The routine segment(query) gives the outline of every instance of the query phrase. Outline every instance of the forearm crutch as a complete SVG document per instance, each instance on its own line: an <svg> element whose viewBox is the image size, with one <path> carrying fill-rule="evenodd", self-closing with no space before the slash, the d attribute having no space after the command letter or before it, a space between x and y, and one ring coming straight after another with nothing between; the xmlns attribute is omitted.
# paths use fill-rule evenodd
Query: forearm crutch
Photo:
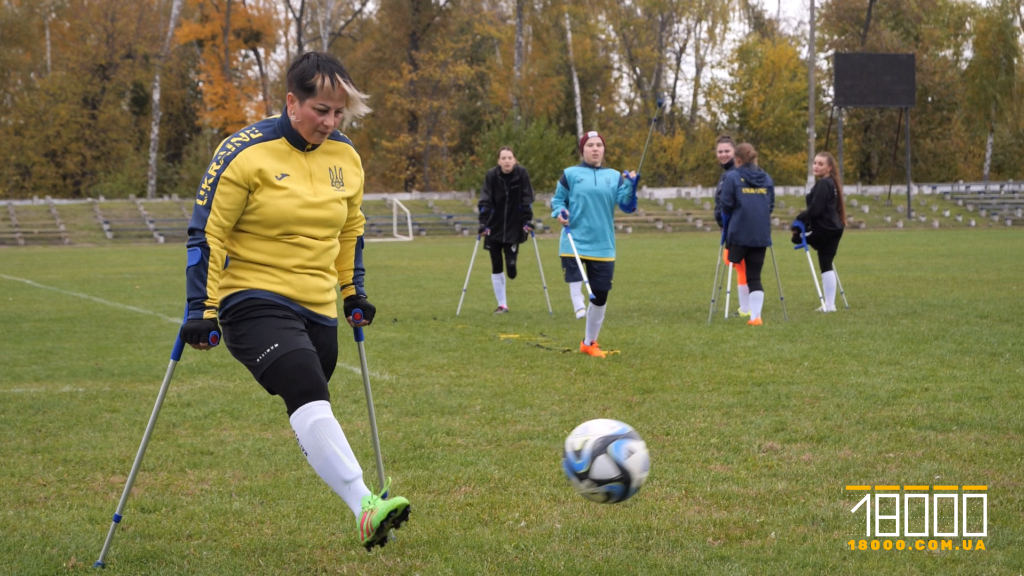
<svg viewBox="0 0 1024 576"><path fill-rule="evenodd" d="M475 258L482 236L482 234L478 234L468 270L456 314L456 316L459 316L468 285Z"/></svg>
<svg viewBox="0 0 1024 576"><path fill-rule="evenodd" d="M845 307L847 309L849 309L849 305L841 284L837 270L833 263L833 271L836 277L837 286L842 297L844 301Z"/></svg>
<svg viewBox="0 0 1024 576"><path fill-rule="evenodd" d="M97 568L104 568L106 555L109 551L117 528L123 517L124 509L145 454L177 364L181 357L184 347L184 343L180 338L180 327L171 354L169 363L141 442L114 515L99 557L92 567ZM208 338L211 347L217 346L220 342L220 334L216 331L212 331Z"/></svg>
<svg viewBox="0 0 1024 576"><path fill-rule="evenodd" d="M580 258L572 236L570 226L566 223L564 226L566 234L572 249L576 263L581 273L582 278L590 299L592 302L595 298L594 294L589 284L589 280L585 269ZM568 220L568 212L563 209L562 214L565 219Z"/></svg>
<svg viewBox="0 0 1024 576"><path fill-rule="evenodd" d="M821 309L825 310L825 302L821 288L818 279L817 273L813 264L806 238L806 228L803 222L799 220L795 220L793 226L799 229L801 236L802 243L794 247L794 249L798 249L803 248L807 258L814 283L821 305Z"/></svg>
<svg viewBox="0 0 1024 576"><path fill-rule="evenodd" d="M724 247L724 241L720 246L720 247L716 261L716 269L712 287L711 298L709 309L708 324L710 324L716 305L716 289L719 285L719 275Z"/></svg>
<svg viewBox="0 0 1024 576"><path fill-rule="evenodd" d="M770 244L769 247L771 254L776 277L779 291L780 293L780 300L784 313L784 317L787 322L788 320L788 315L785 304L784 299L782 287L777 265L776 259L774 253L773 245Z"/></svg>
<svg viewBox="0 0 1024 576"><path fill-rule="evenodd" d="M553 314L548 291L546 286L546 282L544 274L536 238L533 230L531 228L530 233L535 248L542 285L549 312L549 316Z"/></svg>
<svg viewBox="0 0 1024 576"><path fill-rule="evenodd" d="M375 452L376 464L379 481L378 490L384 490L387 485L385 476L381 451L369 378L369 373L364 345L365 338L362 328L359 324L364 320L364 313L358 308L352 311L351 320L357 325L353 327L354 339L357 345L368 411L372 446ZM388 493L384 492L381 497L386 499Z"/></svg>

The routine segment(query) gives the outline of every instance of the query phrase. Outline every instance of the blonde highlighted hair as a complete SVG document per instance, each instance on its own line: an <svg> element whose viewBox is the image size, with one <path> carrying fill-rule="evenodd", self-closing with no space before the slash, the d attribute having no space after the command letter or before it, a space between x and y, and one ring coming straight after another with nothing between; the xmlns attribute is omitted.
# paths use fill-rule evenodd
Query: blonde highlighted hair
<svg viewBox="0 0 1024 576"><path fill-rule="evenodd" d="M342 127L346 128L353 122L372 111L367 104L369 96L356 88L350 75L341 62L327 53L311 51L303 54L294 60L287 71L287 90L296 96L300 103L326 89L328 85L335 90L340 88L346 92L346 103L342 115Z"/></svg>

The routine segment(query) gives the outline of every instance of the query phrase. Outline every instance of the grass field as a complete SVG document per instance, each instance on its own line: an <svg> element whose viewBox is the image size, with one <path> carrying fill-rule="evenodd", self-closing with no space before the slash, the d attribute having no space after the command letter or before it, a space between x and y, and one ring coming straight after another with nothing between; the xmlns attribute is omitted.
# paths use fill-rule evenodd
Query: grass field
<svg viewBox="0 0 1024 576"><path fill-rule="evenodd" d="M805 257L778 234L778 259L791 321L784 323L770 263L766 273L765 325L755 330L734 319L706 323L717 236L713 234L620 236L615 284L601 342L622 352L602 361L576 353L584 325L573 318L551 238L540 241L555 314L547 316L532 247L524 244L519 278L509 284L510 314L496 317L485 258L481 252L461 316L454 315L472 247L472 237L368 245L368 289L379 311L366 342L386 468L397 492L412 501L412 518L388 547L369 555L359 547L352 515L304 462L279 399L269 397L223 347L207 353L185 351L108 560L108 573L134 574L1018 574L1024 564L1024 462L1023 233L997 230L849 232L836 260L852 309L820 316ZM85 572L97 557L163 375L183 304L184 249L173 245L0 249L0 574ZM864 538L864 511L849 512L862 496L844 488L857 485L987 485L988 533L984 551L850 551L848 540ZM560 470L561 443L575 425L598 416L628 421L645 437L652 455L652 473L643 491L626 503L607 507L587 502L574 493ZM340 365L332 380L332 404L371 482L375 475L356 348L342 328Z"/></svg>

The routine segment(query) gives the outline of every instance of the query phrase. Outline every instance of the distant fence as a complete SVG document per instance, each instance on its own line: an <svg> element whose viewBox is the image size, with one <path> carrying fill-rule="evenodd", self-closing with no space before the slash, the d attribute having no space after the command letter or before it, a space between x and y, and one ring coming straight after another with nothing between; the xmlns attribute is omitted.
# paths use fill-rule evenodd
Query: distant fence
<svg viewBox="0 0 1024 576"><path fill-rule="evenodd" d="M911 183L911 195L950 194L964 195L973 194L1015 194L1019 195L1024 194L1024 182L1006 181L941 183ZM653 200L683 198L713 198L716 188L697 185L686 187L671 187L653 188L643 187L640 193L640 197ZM843 191L849 195L859 195L876 196L885 195L890 192L894 195L906 195L906 185L863 185L859 182L846 184ZM776 196L804 196L808 190L807 186L777 186L775 188Z"/></svg>
<svg viewBox="0 0 1024 576"><path fill-rule="evenodd" d="M1024 194L1024 181L1000 181L945 182L937 183L911 183L911 194L954 194L958 195L981 194ZM401 201L424 200L445 200L470 201L476 198L475 191L453 191L423 192L414 191L410 192L369 192L364 194L364 201L381 201L396 199ZM642 187L639 196L650 200L682 198L713 198L716 188L697 185L674 187ZM863 185L859 182L845 184L845 194L874 196L890 194L903 196L906 192L906 185ZM49 202L56 204L68 204L89 202L93 199L63 199L34 196L30 199L0 199L0 204L5 203L20 205L45 204ZM784 186L776 185L776 196L804 196L808 190L808 186ZM178 195L166 195L152 199L131 195L128 200L158 201L162 200L179 201ZM536 195L538 200L549 198L554 194L541 192ZM106 199L101 195L98 200L102 202Z"/></svg>

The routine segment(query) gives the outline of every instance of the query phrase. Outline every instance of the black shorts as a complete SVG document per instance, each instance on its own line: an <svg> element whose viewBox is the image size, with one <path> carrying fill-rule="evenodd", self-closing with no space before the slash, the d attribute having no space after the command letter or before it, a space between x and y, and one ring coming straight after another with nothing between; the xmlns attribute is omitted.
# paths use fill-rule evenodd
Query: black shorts
<svg viewBox="0 0 1024 576"><path fill-rule="evenodd" d="M327 326L305 318L286 306L269 300L252 298L238 302L221 313L220 321L223 329L225 343L232 356L239 361L260 381L263 372L276 360L292 350L306 349L315 352L319 358L326 378L329 379L337 362L338 350L337 326ZM267 388L272 395L277 393Z"/></svg>
<svg viewBox="0 0 1024 576"><path fill-rule="evenodd" d="M834 256L837 252L838 246L843 234L844 230L841 229L836 231L815 231L807 236L807 242L811 247L820 252Z"/></svg>
<svg viewBox="0 0 1024 576"><path fill-rule="evenodd" d="M728 251L728 261L734 264L738 264L745 260L749 252L759 252L763 255L766 251L766 247L751 247L736 245L730 245L726 247Z"/></svg>
<svg viewBox="0 0 1024 576"><path fill-rule="evenodd" d="M611 291L614 271L614 261L599 261L580 258L585 267L591 290L607 292ZM582 282L583 278L574 256L561 256L565 283Z"/></svg>

